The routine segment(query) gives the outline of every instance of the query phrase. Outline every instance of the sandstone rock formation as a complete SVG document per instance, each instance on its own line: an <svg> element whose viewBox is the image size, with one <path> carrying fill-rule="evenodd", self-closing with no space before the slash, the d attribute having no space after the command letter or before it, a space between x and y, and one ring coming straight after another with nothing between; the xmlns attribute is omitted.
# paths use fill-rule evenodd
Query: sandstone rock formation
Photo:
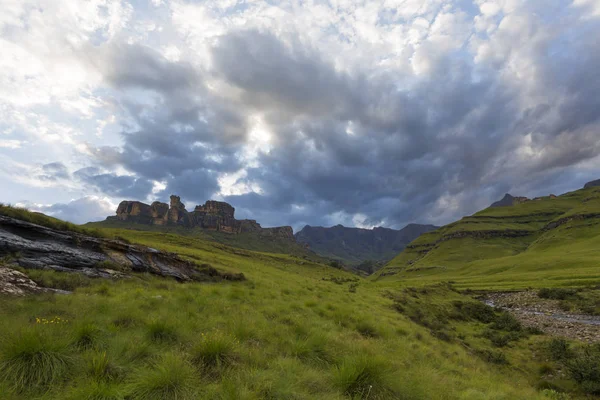
<svg viewBox="0 0 600 400"><path fill-rule="evenodd" d="M235 234L250 232L273 238L295 240L292 228L288 226L269 228L263 228L254 220L235 220L235 208L225 202L210 200L203 205L196 206L193 211L188 212L178 196L172 195L170 199L170 204L155 202L149 205L136 201L122 201L117 208L116 216L107 218L108 221L126 221L140 224L181 226L193 228L198 227L209 230Z"/></svg>
<svg viewBox="0 0 600 400"><path fill-rule="evenodd" d="M76 272L92 277L102 277L106 278L121 277L130 272L146 272L162 276L172 277L180 281L199 280L237 280L244 279L242 274L230 274L222 273L207 265L199 266L176 255L139 245L133 245L117 240L103 239L69 231L60 231L9 217L0 215L0 258L9 257L14 264L27 269L47 269L64 272ZM144 210L144 205L138 204L124 204L133 211Z"/></svg>

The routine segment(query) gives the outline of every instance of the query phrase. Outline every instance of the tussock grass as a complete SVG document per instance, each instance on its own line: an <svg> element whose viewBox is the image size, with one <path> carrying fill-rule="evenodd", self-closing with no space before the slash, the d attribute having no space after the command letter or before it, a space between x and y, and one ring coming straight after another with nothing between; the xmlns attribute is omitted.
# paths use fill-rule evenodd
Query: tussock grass
<svg viewBox="0 0 600 400"><path fill-rule="evenodd" d="M72 341L77 348L81 350L90 349L98 345L101 339L102 333L98 326L92 323L84 323L76 326L73 331L73 337Z"/></svg>
<svg viewBox="0 0 600 400"><path fill-rule="evenodd" d="M151 321L147 325L147 334L149 339L154 342L174 342L178 340L180 335L178 331L176 326L165 320L156 319Z"/></svg>
<svg viewBox="0 0 600 400"><path fill-rule="evenodd" d="M359 355L361 356L348 357L343 360L340 365L336 367L334 375L334 383L344 394L354 399L376 399L393 398L394 392L393 386L390 383L390 372L389 363L385 360L380 358L367 355Z"/></svg>
<svg viewBox="0 0 600 400"><path fill-rule="evenodd" d="M128 386L128 390L129 398L136 400L184 400L197 398L195 394L196 390L196 373L194 369L181 355L174 353L166 353L156 362L152 365L146 368L138 370L132 379Z"/></svg>
<svg viewBox="0 0 600 400"><path fill-rule="evenodd" d="M197 367L210 369L219 368L223 368L228 366L235 360L235 348L239 345L239 341L234 337L218 331L206 334L202 333L199 342L195 344L191 351L192 356L191 360Z"/></svg>
<svg viewBox="0 0 600 400"><path fill-rule="evenodd" d="M3 338L0 344L0 376L6 380L13 390L17 392L46 390L53 384L58 383L66 377L72 365L72 359L69 354L65 343L42 333L38 330L32 329L27 329Z"/></svg>
<svg viewBox="0 0 600 400"><path fill-rule="evenodd" d="M123 387L105 382L92 381L75 388L64 397L68 400L123 400L125 399Z"/></svg>

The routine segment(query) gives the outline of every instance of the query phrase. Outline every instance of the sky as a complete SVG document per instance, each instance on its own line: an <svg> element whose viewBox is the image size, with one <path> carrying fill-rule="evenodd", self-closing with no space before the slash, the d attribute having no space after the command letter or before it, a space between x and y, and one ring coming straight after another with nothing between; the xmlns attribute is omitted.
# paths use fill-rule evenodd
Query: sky
<svg viewBox="0 0 600 400"><path fill-rule="evenodd" d="M401 228L408 223L445 224L484 208L507 193L531 197L568 192L600 176L600 0L443 0L323 1L231 0L209 1L159 0L0 0L0 202L20 205L80 224L113 215L120 200L167 201L170 194L179 194L189 210L209 199L226 201L236 207L236 217L256 219L264 226L292 225L296 231L306 224Z"/></svg>

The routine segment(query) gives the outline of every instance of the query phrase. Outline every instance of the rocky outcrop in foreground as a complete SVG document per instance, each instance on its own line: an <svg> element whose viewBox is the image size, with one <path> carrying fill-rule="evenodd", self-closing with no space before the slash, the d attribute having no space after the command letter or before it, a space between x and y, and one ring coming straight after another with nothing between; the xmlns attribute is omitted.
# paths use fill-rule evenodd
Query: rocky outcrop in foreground
<svg viewBox="0 0 600 400"><path fill-rule="evenodd" d="M6 257L13 263L27 269L46 269L65 272L76 272L92 277L102 277L106 278L126 276L129 272L146 272L183 281L191 281L240 280L244 279L243 274L228 274L220 272L208 265L199 266L176 255L144 246L129 244L119 240L112 240L94 237L69 231L60 231L9 217L0 215L0 258Z"/></svg>
<svg viewBox="0 0 600 400"><path fill-rule="evenodd" d="M160 202L154 202L150 205L137 201L122 201L117 208L116 216L108 217L106 221L126 221L140 224L166 226L199 227L208 230L237 234L249 232L272 238L294 240L293 230L290 226L263 228L254 220L238 220L234 218L235 208L228 203L211 200L202 205L197 205L193 212L188 212L178 196L170 195L170 205Z"/></svg>

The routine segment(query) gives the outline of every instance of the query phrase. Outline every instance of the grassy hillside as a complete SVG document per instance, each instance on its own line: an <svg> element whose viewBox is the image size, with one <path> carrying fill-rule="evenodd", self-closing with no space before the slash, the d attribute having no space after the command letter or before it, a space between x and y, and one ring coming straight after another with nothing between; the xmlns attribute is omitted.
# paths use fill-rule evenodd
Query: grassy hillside
<svg viewBox="0 0 600 400"><path fill-rule="evenodd" d="M419 237L377 274L376 279L424 284L445 280L454 280L458 286L473 288L516 288L599 284L600 278L600 188L594 187L564 194L555 198L547 197L511 206L488 208L470 216Z"/></svg>
<svg viewBox="0 0 600 400"><path fill-rule="evenodd" d="M99 221L101 222L86 223L83 227L94 229L123 230L130 230L168 233L208 241L214 241L226 245L254 251L285 254L306 258L313 261L322 262L327 262L327 260L302 246L294 241L279 238L265 237L255 233L250 233L232 234L221 232L207 230L200 228L192 228L172 226L147 225L120 221Z"/></svg>
<svg viewBox="0 0 600 400"><path fill-rule="evenodd" d="M143 275L120 281L83 279L78 275L45 271L26 271L37 283L75 290L71 295L37 295L24 298L0 297L0 391L5 399L400 399L537 399L560 398L551 388L574 391L571 398L578 398L577 386L564 376L548 381L547 375L559 367L546 359L547 338L529 333L504 314L496 312L445 285L415 290L363 280L351 274L292 256L251 252L188 236L147 231L105 229L102 234L123 236L127 240L178 253L196 263L209 263L220 269L244 273L248 281L213 284L184 283Z"/></svg>
<svg viewBox="0 0 600 400"><path fill-rule="evenodd" d="M306 226L294 235L299 243L307 243L310 249L322 256L341 261L346 264L356 266L366 261L370 261L374 268L384 264L395 256L409 243L415 239L421 234L438 228L432 225L410 224L400 230L377 227L371 229L351 228L338 225L329 228Z"/></svg>

